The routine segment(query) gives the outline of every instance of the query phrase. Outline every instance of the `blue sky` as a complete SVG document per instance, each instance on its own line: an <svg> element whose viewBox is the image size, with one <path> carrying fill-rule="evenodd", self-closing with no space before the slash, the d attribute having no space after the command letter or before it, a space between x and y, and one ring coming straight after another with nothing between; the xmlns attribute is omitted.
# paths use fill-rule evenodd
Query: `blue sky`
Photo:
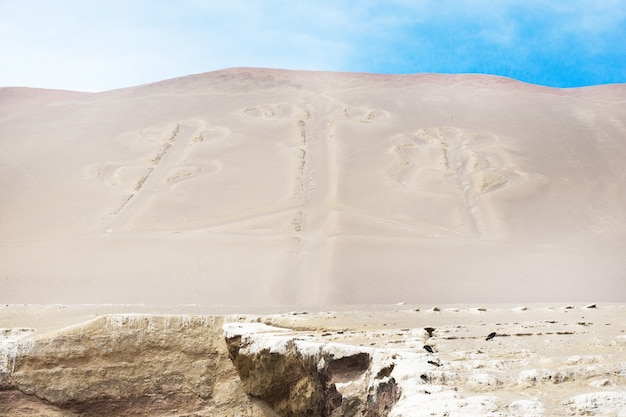
<svg viewBox="0 0 626 417"><path fill-rule="evenodd" d="M486 73L506 76L533 83L561 87L626 82L626 0L284 0L0 0L0 86L24 86L99 91L146 83L190 74L240 66L359 72L400 73L436 72L451 73Z"/></svg>

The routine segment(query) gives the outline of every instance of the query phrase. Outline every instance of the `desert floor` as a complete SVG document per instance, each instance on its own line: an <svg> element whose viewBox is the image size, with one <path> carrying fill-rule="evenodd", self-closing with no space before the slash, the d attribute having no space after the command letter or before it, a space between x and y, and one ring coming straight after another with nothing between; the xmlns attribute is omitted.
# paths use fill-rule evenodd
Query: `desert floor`
<svg viewBox="0 0 626 417"><path fill-rule="evenodd" d="M42 335L107 314L145 314L226 315L228 322L245 325L262 323L270 327L263 331L263 338L275 331L282 336L291 335L297 340L315 343L346 345L384 353L396 363L396 377L403 388L402 396L392 415L408 415L419 406L420 412L430 412L434 415L514 415L623 415L626 398L626 306L593 304L466 305L446 306L398 305L328 306L315 308L277 307L105 305L5 305L0 308L0 328L19 328ZM497 335L490 340L485 340L492 331ZM432 354L423 349L426 344L432 348ZM251 332L258 331L258 327L250 326Z"/></svg>

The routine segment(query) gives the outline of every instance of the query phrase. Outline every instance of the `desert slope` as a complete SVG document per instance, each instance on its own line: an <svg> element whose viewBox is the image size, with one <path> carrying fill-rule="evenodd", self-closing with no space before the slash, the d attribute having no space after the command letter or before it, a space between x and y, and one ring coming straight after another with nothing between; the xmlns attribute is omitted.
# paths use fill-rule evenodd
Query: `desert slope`
<svg viewBox="0 0 626 417"><path fill-rule="evenodd" d="M473 75L385 75L324 73L253 69L232 69L95 94L18 88L0 88L0 259L2 303L192 303L215 304L453 302L623 301L626 287L626 218L626 85L614 85L565 90L540 87L497 77Z"/></svg>

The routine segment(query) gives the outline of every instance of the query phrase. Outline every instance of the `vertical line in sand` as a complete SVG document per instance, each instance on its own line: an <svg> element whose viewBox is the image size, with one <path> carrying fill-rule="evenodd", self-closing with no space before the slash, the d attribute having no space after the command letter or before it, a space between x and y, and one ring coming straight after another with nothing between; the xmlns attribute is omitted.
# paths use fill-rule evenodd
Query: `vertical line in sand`
<svg viewBox="0 0 626 417"><path fill-rule="evenodd" d="M308 182L314 184L305 194L304 206L302 207L303 217L302 237L303 245L299 253L298 266L298 277L299 285L296 292L298 300L308 303L323 304L325 300L328 288L334 249L334 235L337 224L336 216L337 182L337 158L333 130L333 122L328 120L329 102L316 100L308 103L312 109L310 118L304 126L303 130L307 137L307 148L305 169L307 177L313 180Z"/></svg>
<svg viewBox="0 0 626 417"><path fill-rule="evenodd" d="M323 234L323 241L324 245L320 255L322 257L318 277L317 294L318 302L328 302L327 297L331 289L332 281L332 270L334 262L338 221L337 201L339 176L338 171L338 158L336 136L336 122L332 116L335 112L326 112L329 116L330 120L324 120L324 141L326 145L327 156L326 163L328 179L328 192L326 197L324 214L325 220Z"/></svg>

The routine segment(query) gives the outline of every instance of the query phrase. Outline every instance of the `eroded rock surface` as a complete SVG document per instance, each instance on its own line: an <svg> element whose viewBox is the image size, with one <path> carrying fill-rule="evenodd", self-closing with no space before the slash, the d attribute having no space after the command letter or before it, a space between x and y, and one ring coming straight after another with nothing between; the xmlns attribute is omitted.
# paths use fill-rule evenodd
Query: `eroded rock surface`
<svg viewBox="0 0 626 417"><path fill-rule="evenodd" d="M202 316L161 316L130 314L111 314L49 334L38 335L33 329L5 329L0 350L0 416L7 416L212 416L293 417L297 416L324 417L352 416L385 417L400 396L396 381L382 371L373 351L353 346L338 344L327 345L311 340L304 341L285 330L257 323L224 322L224 317Z"/></svg>
<svg viewBox="0 0 626 417"><path fill-rule="evenodd" d="M81 415L87 416L192 415L209 415L232 416L239 415L270 416L262 408L250 401L243 392L236 372L226 352L221 327L223 321L222 317L125 315L110 315L49 335L22 338L5 347L0 363L4 363L0 378L0 415L14 416L29 415L62 416Z"/></svg>
<svg viewBox="0 0 626 417"><path fill-rule="evenodd" d="M387 416L392 407L399 398L399 390L394 379L383 375L380 370L379 352L370 349L338 344L328 344L299 336L284 329L253 323L234 323L225 325L225 330L229 353L247 393L264 401L283 417L310 416L328 417L333 416L353 416L380 417Z"/></svg>

